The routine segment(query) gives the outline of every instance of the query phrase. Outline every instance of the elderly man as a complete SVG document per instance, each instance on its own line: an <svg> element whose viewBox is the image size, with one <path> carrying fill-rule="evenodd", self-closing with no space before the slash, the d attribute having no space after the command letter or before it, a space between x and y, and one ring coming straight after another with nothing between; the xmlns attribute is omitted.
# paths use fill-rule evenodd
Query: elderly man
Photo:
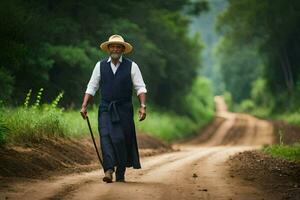
<svg viewBox="0 0 300 200"><path fill-rule="evenodd" d="M132 93L133 88L135 89L140 103L139 114L139 121L145 120L146 115L146 107L145 103L147 90L138 65L134 62L122 56L132 51L133 47L128 43L119 35L112 35L109 40L101 44L100 48L110 54L109 58L99 61L96 65L94 69L85 94L80 113L85 120L87 113L87 105L93 97L100 86L101 98L98 115L98 128L100 135L101 146L105 175L103 179L104 182L111 183L113 179L113 173L116 172L116 182L125 182L125 173L126 167L132 167L136 169L141 168L140 163L133 116Z"/></svg>

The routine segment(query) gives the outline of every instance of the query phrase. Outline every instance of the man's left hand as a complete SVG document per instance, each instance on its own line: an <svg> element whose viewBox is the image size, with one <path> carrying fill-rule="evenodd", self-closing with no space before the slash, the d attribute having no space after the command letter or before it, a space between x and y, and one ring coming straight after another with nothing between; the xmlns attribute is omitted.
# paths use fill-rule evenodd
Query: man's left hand
<svg viewBox="0 0 300 200"><path fill-rule="evenodd" d="M140 107L139 112L139 121L143 121L146 117L146 108L142 107Z"/></svg>

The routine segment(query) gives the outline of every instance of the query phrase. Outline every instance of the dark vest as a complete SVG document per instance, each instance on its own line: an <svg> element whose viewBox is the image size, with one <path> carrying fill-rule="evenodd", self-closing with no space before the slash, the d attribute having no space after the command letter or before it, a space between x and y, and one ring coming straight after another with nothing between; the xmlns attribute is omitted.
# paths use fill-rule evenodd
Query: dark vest
<svg viewBox="0 0 300 200"><path fill-rule="evenodd" d="M101 96L102 100L109 102L114 101L131 101L132 97L132 88L131 71L132 61L129 60L123 57L122 62L118 68L115 74L113 72L110 65L110 62L107 62L108 59L102 60L100 64L100 80Z"/></svg>

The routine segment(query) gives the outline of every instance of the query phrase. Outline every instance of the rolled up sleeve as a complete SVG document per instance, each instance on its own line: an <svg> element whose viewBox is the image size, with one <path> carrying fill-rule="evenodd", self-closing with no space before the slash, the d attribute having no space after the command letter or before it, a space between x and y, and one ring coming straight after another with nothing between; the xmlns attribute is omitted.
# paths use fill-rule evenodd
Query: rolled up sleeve
<svg viewBox="0 0 300 200"><path fill-rule="evenodd" d="M136 90L137 96L142 93L147 93L146 85L145 84L140 70L138 66L135 62L132 62L131 75L133 85L135 90Z"/></svg>
<svg viewBox="0 0 300 200"><path fill-rule="evenodd" d="M93 96L94 96L96 92L99 88L100 78L100 62L96 62L98 63L96 64L91 77L89 82L87 86L86 92L85 93L89 94Z"/></svg>

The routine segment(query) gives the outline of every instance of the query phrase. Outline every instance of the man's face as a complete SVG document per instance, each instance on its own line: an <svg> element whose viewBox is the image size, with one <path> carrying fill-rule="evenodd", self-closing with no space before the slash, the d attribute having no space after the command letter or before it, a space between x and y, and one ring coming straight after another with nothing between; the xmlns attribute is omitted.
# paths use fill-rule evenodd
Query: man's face
<svg viewBox="0 0 300 200"><path fill-rule="evenodd" d="M110 56L114 59L119 59L123 53L125 49L125 47L123 45L119 44L110 44L108 47L110 54Z"/></svg>

